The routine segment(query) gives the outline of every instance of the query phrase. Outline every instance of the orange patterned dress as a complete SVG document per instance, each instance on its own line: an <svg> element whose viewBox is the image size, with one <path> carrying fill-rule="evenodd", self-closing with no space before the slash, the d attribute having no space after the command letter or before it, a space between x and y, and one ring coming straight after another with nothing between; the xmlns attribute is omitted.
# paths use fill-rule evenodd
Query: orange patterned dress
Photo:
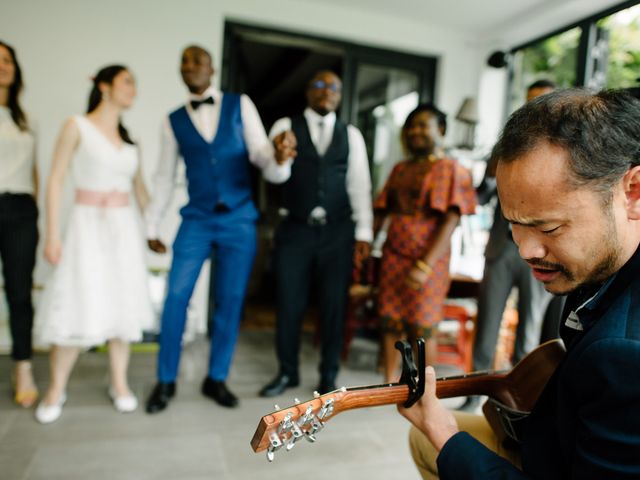
<svg viewBox="0 0 640 480"><path fill-rule="evenodd" d="M409 287L404 283L416 260L424 257L445 213L451 208L457 209L461 215L475 213L476 197L470 173L454 160L445 158L435 162L410 160L401 162L394 167L382 191L374 203L374 208L381 213L387 213L391 218L383 253L380 276L378 311L384 331L406 332L417 337L429 338L433 327L441 320L444 300L450 287L449 268L450 248L445 252L433 267L433 271L426 283L418 291Z"/></svg>

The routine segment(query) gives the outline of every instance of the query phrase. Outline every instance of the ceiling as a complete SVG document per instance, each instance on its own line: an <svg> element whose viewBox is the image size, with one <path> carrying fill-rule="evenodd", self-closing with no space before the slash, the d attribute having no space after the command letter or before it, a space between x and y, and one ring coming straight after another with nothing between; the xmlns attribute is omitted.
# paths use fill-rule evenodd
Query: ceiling
<svg viewBox="0 0 640 480"><path fill-rule="evenodd" d="M436 23L441 26L465 30L470 33L480 34L504 23L511 19L519 18L536 9L544 8L547 3L556 4L570 0L451 0L447 1L437 0L349 0L348 5L354 8L365 8L381 14L412 19L422 18L429 23ZM321 0L325 3L345 4L344 0Z"/></svg>
<svg viewBox="0 0 640 480"><path fill-rule="evenodd" d="M417 19L424 21L428 25L435 25L439 27L460 30L472 36L490 37L498 31L503 31L523 25L545 17L538 28L544 28L548 31L554 30L620 3L623 0L447 0L347 0L300 0L307 2L333 4L354 9L373 12L383 15L415 21Z"/></svg>

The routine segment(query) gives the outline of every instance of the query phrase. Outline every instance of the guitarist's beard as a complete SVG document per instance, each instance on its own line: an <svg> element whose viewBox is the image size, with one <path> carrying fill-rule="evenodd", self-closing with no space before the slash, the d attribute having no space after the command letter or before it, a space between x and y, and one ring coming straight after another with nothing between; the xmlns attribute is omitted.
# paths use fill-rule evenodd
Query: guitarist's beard
<svg viewBox="0 0 640 480"><path fill-rule="evenodd" d="M603 235L602 242L597 244L597 246L592 253L594 258L598 258L596 253L603 252L598 261L582 281L578 277L578 284L574 287L565 293L569 293L581 287L600 286L622 266L621 256L622 246L619 241L618 234L613 214L609 207L605 213L607 220L607 227ZM576 281L576 276L572 273L568 271L568 275L573 275L573 281Z"/></svg>
<svg viewBox="0 0 640 480"><path fill-rule="evenodd" d="M588 278L582 282L576 283L571 288L560 290L561 289L547 290L556 295L566 295L576 290L585 288L590 289L597 289L616 271L620 255L615 251L610 251L594 268ZM544 266L557 270L570 282L575 282L575 275L562 265L557 263L543 262L538 266ZM531 260L529 263L533 263Z"/></svg>
<svg viewBox="0 0 640 480"><path fill-rule="evenodd" d="M526 260L530 266L557 271L564 280L561 285L554 285L555 281L544 284L545 289L555 295L565 295L583 287L597 287L601 285L621 267L621 246L618 240L617 231L610 216L609 228L601 241L596 243L599 247L583 258L599 258L595 265L586 272L581 274L580 270L573 271L568 267L560 263L546 261L541 259L532 258Z"/></svg>
<svg viewBox="0 0 640 480"><path fill-rule="evenodd" d="M617 269L620 257L618 250L608 251L608 254L597 264L592 273L590 280L582 284L581 286L600 285L604 283Z"/></svg>

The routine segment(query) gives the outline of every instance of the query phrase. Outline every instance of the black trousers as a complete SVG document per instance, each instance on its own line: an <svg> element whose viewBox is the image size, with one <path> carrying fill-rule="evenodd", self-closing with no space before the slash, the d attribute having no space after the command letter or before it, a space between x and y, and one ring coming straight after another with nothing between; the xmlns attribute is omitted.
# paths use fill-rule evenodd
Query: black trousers
<svg viewBox="0 0 640 480"><path fill-rule="evenodd" d="M354 223L349 219L320 226L313 226L286 218L279 226L275 237L276 247L274 267L277 285L277 311L276 344L281 372L297 378L301 323L308 302L311 285L315 289L320 315L321 349L321 363L319 368L322 379L334 382L339 366L339 359L343 342L344 323L354 246Z"/></svg>
<svg viewBox="0 0 640 480"><path fill-rule="evenodd" d="M32 293L33 273L38 236L37 222L38 214L37 206L33 197L28 194L12 194L2 193L0 197L0 259L2 263L2 271L9 312L10 327L12 338L12 356L14 360L26 360L32 357L32 334L33 316Z"/></svg>

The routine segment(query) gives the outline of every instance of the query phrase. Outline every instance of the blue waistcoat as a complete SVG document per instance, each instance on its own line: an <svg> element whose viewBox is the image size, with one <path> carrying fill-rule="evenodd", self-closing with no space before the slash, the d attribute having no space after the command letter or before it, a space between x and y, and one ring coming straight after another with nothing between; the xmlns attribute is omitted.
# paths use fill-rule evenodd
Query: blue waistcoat
<svg viewBox="0 0 640 480"><path fill-rule="evenodd" d="M255 212L251 196L251 172L247 149L244 139L240 103L240 95L225 93L222 98L222 102L218 127L215 137L210 144L199 133L191 120L185 106L169 114L170 123L186 166L189 200L186 206L180 212L183 217L198 218L210 216L216 208L222 206L231 211L245 207Z"/></svg>

